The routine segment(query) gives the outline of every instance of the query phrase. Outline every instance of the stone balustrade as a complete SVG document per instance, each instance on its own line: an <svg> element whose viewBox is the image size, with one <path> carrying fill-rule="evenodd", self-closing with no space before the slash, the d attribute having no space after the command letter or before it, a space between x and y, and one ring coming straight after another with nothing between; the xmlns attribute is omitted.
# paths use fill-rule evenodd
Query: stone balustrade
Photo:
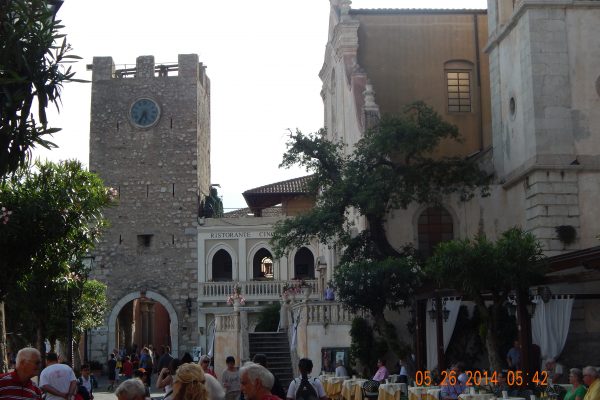
<svg viewBox="0 0 600 400"><path fill-rule="evenodd" d="M345 308L342 303L325 301L321 301L317 302L299 303L292 308L296 310L300 308L306 307L306 320L308 325L317 324L351 324L353 319L358 316Z"/></svg>
<svg viewBox="0 0 600 400"><path fill-rule="evenodd" d="M215 315L216 323L216 332L237 332L239 329L239 314L225 314L221 315Z"/></svg>
<svg viewBox="0 0 600 400"><path fill-rule="evenodd" d="M285 284L289 284L294 281L268 280L257 280L255 281L246 281L236 282L232 281L218 282L204 282L199 284L200 295L199 302L220 301L225 302L228 296L233 293L235 284L240 283L242 296L248 301L275 300L279 299ZM319 299L321 296L318 289L317 280L306 280L305 282L313 288L310 299Z"/></svg>

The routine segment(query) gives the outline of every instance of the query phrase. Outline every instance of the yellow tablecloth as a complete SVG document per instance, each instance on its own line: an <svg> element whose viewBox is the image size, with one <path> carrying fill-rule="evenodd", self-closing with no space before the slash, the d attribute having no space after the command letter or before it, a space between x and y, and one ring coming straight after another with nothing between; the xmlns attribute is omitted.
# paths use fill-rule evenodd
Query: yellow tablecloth
<svg viewBox="0 0 600 400"><path fill-rule="evenodd" d="M439 388L431 388L430 386L426 392L426 393L424 396L424 400L440 400L439 393L440 395L441 389Z"/></svg>
<svg viewBox="0 0 600 400"><path fill-rule="evenodd" d="M409 400L423 400L424 396L426 395L427 391L430 388L426 387L409 387L408 390L408 396Z"/></svg>
<svg viewBox="0 0 600 400"><path fill-rule="evenodd" d="M408 387L408 396L409 400L426 400L430 398L437 400L441 389L439 386L423 386L419 387Z"/></svg>
<svg viewBox="0 0 600 400"><path fill-rule="evenodd" d="M389 383L385 384L381 384L379 387L379 395L378 400L400 400L402 393L406 391L406 384L402 383Z"/></svg>
<svg viewBox="0 0 600 400"><path fill-rule="evenodd" d="M361 388L362 384L367 380L365 379L346 379L342 384L342 388L341 393L342 397L346 400L358 400L362 399L362 395ZM358 389L358 397L356 394Z"/></svg>
<svg viewBox="0 0 600 400"><path fill-rule="evenodd" d="M345 378L339 377L329 377L325 379L324 388L326 393L329 398L336 398L340 396L342 391L342 385Z"/></svg>

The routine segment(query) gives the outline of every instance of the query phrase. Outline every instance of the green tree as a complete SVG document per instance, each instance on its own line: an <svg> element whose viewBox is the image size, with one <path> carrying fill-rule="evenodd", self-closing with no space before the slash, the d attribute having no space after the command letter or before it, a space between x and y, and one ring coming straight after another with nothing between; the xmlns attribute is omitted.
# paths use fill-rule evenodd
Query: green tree
<svg viewBox="0 0 600 400"><path fill-rule="evenodd" d="M445 157L432 155L442 140L459 140L457 128L443 121L433 109L419 101L406 107L401 115L382 119L377 127L366 134L346 156L343 146L327 140L323 131L307 136L298 131L292 134L281 166L286 167L298 164L313 173L312 188L318 194L316 206L305 214L284 220L276 225L272 241L277 256L281 256L290 249L302 246L314 239L345 250L335 272L334 285L339 299L354 309L368 309L374 316L380 333L387 331L383 309L397 309L401 304L408 305L413 289L419 284L421 271L405 258L413 252L395 249L386 238L384 223L391 210L405 208L412 202L434 204L449 194L458 193L462 199L470 199L479 188L486 195L488 176L475 164L460 157ZM352 213L356 213L365 219L368 229L357 234ZM357 279L362 279L362 289L370 295L360 295L345 288L358 284Z"/></svg>
<svg viewBox="0 0 600 400"><path fill-rule="evenodd" d="M78 56L68 54L71 49L61 31L60 21L56 21L47 0L0 0L0 35L1 39L0 54L0 179L26 164L30 155L31 149L37 145L47 148L56 146L44 138L48 135L57 132L59 128L49 128L45 110L52 102L58 109L62 84L73 80L74 72L64 65L79 59ZM37 110L35 119L32 109L37 103Z"/></svg>
<svg viewBox="0 0 600 400"><path fill-rule="evenodd" d="M218 194L217 187L211 186L209 196L205 200L202 211L202 215L209 218L219 218L223 217L224 210L222 201Z"/></svg>
<svg viewBox="0 0 600 400"><path fill-rule="evenodd" d="M106 295L107 287L104 283L96 280L85 280L82 282L74 282L77 287L79 296L75 296L73 310L73 316L74 348L75 350L74 357L76 369L79 369L81 357L79 350L79 346L80 340L87 330L103 325L108 308L108 300Z"/></svg>
<svg viewBox="0 0 600 400"><path fill-rule="evenodd" d="M377 360L384 357L388 350L388 346L386 342L380 338L375 337L370 323L365 319L361 317L357 317L353 319L350 331L351 340L350 353L350 362L353 368L358 368L363 376L369 377L374 374Z"/></svg>
<svg viewBox="0 0 600 400"><path fill-rule="evenodd" d="M499 355L500 345L498 334L501 330L501 324L507 298L511 293L525 291L533 284L543 277L544 268L542 248L533 234L525 232L518 228L512 228L502 234L498 241L492 242L482 235L474 239L456 240L438 244L433 256L428 260L426 271L440 286L457 290L476 304L481 318L486 347L491 368L497 371L502 369L504 359Z"/></svg>
<svg viewBox="0 0 600 400"><path fill-rule="evenodd" d="M65 315L61 305L79 282L84 283L87 278L88 271L82 260L93 247L107 223L101 211L110 204L114 195L113 190L105 187L98 176L83 169L79 161L67 161L59 163L36 163L34 169L21 169L0 183L0 205L11 212L0 224L0 246L3 255L0 259L0 300L17 299L33 314L36 327L38 347L48 332L53 316L61 309L60 315Z"/></svg>

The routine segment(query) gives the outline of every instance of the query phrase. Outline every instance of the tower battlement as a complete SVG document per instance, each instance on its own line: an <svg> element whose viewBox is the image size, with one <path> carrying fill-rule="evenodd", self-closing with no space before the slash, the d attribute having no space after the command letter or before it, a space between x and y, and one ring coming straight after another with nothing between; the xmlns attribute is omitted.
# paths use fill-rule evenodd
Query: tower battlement
<svg viewBox="0 0 600 400"><path fill-rule="evenodd" d="M135 66L123 65L115 65L114 61L112 57L93 57L93 63L88 65L88 70L92 70L92 81L97 81L113 79L159 78L169 77L192 78L198 79L205 87L208 83L208 79L206 75L206 67L199 60L197 54L179 54L177 63L156 63L153 56L141 56L137 57Z"/></svg>

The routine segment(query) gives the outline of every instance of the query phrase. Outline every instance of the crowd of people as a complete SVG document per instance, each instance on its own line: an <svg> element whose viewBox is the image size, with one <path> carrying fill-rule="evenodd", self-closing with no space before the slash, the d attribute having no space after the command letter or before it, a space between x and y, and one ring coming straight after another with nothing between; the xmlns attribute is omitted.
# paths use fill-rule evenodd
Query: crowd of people
<svg viewBox="0 0 600 400"><path fill-rule="evenodd" d="M268 369L267 358L264 354L258 354L249 362L238 368L234 357L228 356L225 360L227 366L218 376L211 367L211 357L202 356L197 364L188 352L180 359L172 357L166 345L160 356L154 357L150 348L142 348L140 355L111 353L108 363L110 385L118 384L114 393L119 400L149 400L152 372L157 371L155 387L164 392L160 397L167 400L328 400L324 389L319 379L310 376L313 368L312 360L305 358L301 359L297 365L301 375L292 381L287 389L283 388L280 382ZM95 386L88 364L81 365L81 375L78 379L70 366L59 362L59 357L54 353L46 353L46 367L41 370L42 358L38 350L31 348L24 348L17 353L14 371L0 375L0 400L93 400ZM563 400L600 400L600 373L596 368L589 366L582 369L570 368L568 375L570 387ZM455 400L468 391L466 368L460 363L456 363L446 372L456 378L441 383L440 400ZM508 396L528 397L507 383L507 370L496 374L496 379L489 388L497 398ZM376 374L371 379L383 382L389 377L385 359L378 359ZM564 370L553 358L546 361L547 372L555 379L559 379ZM400 372L404 371L407 380L411 380L412 370L406 360L400 360L397 366ZM118 376L123 376L124 381L118 382ZM37 383L31 379L39 376ZM336 368L345 368L341 363Z"/></svg>

